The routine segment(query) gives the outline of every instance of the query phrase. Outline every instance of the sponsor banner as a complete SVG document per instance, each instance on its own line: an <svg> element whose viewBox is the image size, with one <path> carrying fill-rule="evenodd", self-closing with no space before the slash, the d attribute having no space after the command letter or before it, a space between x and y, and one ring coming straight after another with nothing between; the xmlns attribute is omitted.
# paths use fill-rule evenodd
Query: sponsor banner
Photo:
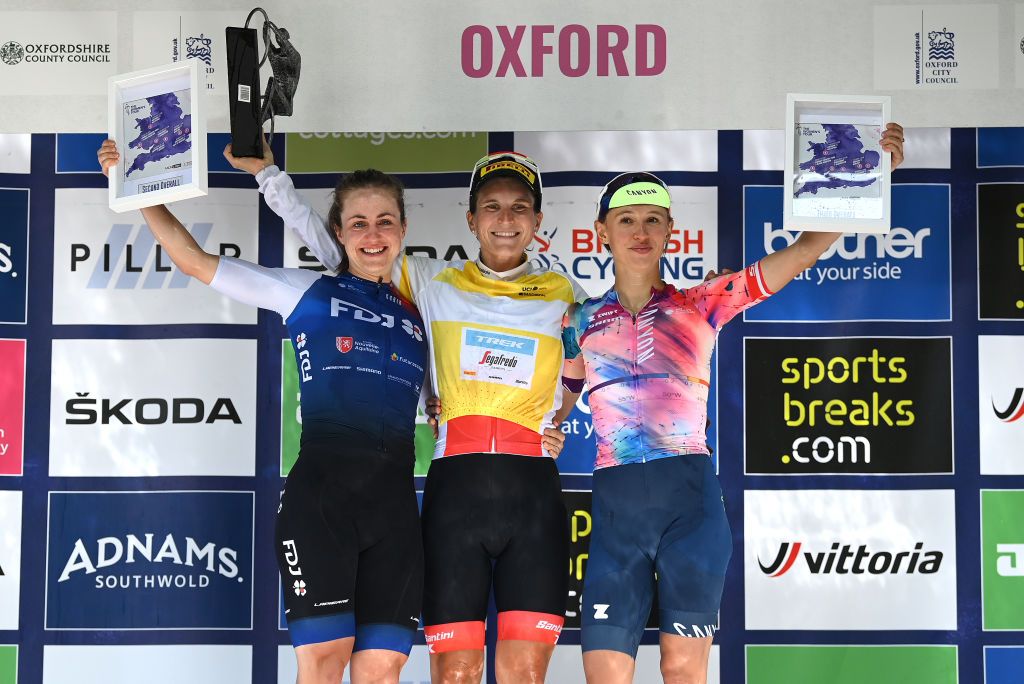
<svg viewBox="0 0 1024 684"><path fill-rule="evenodd" d="M255 466L256 368L256 340L214 339L108 340L69 339L52 342L49 472L54 477L97 476L121 477L191 475L198 476L254 476Z"/></svg>
<svg viewBox="0 0 1024 684"><path fill-rule="evenodd" d="M0 96L43 95L106 95L108 77L115 75L117 59L117 12L57 11L36 11L32 12L0 12L0 74ZM75 118L76 103L66 102L67 118Z"/></svg>
<svg viewBox="0 0 1024 684"><path fill-rule="evenodd" d="M145 324L222 323L254 324L258 318L256 308L231 300L176 268L139 215L114 214L108 207L106 189L57 189L55 195L53 323L58 324ZM174 212L203 249L211 253L257 261L258 198L252 190L211 188L207 197L175 203Z"/></svg>
<svg viewBox="0 0 1024 684"><path fill-rule="evenodd" d="M982 598L983 630L1024 630L1024 528L1020 525L1024 517L1024 490L981 490Z"/></svg>
<svg viewBox="0 0 1024 684"><path fill-rule="evenodd" d="M848 491L834 490L770 491L748 490L744 496L744 570L746 629L811 630L957 630L955 493L951 490Z"/></svg>
<svg viewBox="0 0 1024 684"><path fill-rule="evenodd" d="M51 492L49 498L45 627L50 630L101 629L119 630L216 629L252 629L253 518L254 496L252 492L187 491L149 492Z"/></svg>
<svg viewBox="0 0 1024 684"><path fill-rule="evenodd" d="M0 630L17 630L19 625L22 525L22 491L0 491ZM3 654L0 652L0 682L4 682L3 675Z"/></svg>
<svg viewBox="0 0 1024 684"><path fill-rule="evenodd" d="M409 228L404 243L407 254L447 260L474 259L479 255L479 245L469 231L465 216L468 209L468 186L463 188L406 189L405 198L408 224ZM324 268L315 257L289 229L284 231L283 265L287 267L320 270ZM331 202L332 188L298 190L299 194L322 216L326 218Z"/></svg>
<svg viewBox="0 0 1024 684"><path fill-rule="evenodd" d="M585 682L580 646L576 645L557 645L551 658L547 672L547 681L556 682ZM656 645L640 645L635 660L634 682L662 682L660 647ZM709 657L706 684L720 684L720 646L712 645Z"/></svg>
<svg viewBox="0 0 1024 684"><path fill-rule="evenodd" d="M980 473L990 475L1024 475L1024 454L1019 447L1024 441L1024 360L1019 352L1024 348L1024 337L1010 336L983 336L978 337L979 377L979 435Z"/></svg>
<svg viewBox="0 0 1024 684"><path fill-rule="evenodd" d="M871 474L953 474L951 338L747 338L744 342L745 470L746 474L797 475L824 474L858 475Z"/></svg>
<svg viewBox="0 0 1024 684"><path fill-rule="evenodd" d="M983 648L984 654L984 669L985 677L984 684L1019 684L1020 676L1024 669L1024 647L1010 646L986 646Z"/></svg>
<svg viewBox="0 0 1024 684"><path fill-rule="evenodd" d="M1017 167L1024 166L1024 127L1010 127L1006 128L978 128L976 133L977 145L977 164L978 168L993 167ZM1024 14L1024 10L1019 13Z"/></svg>
<svg viewBox="0 0 1024 684"><path fill-rule="evenodd" d="M281 356L282 379L281 384L281 438L280 471L281 477L287 477L299 454L301 431L300 390L294 352L290 340L282 339ZM434 452L434 438L432 428L427 424L423 406L417 408L416 426L414 438L416 455L415 475L426 475Z"/></svg>
<svg viewBox="0 0 1024 684"><path fill-rule="evenodd" d="M347 172L364 168L377 168L387 173L462 172L468 174L477 160L488 153L488 133L477 131L418 131L414 132L294 133L286 135L286 156L289 173L324 172Z"/></svg>
<svg viewBox="0 0 1024 684"><path fill-rule="evenodd" d="M1 133L0 138L0 173L29 174L30 170L31 134L21 134Z"/></svg>
<svg viewBox="0 0 1024 684"><path fill-rule="evenodd" d="M895 185L892 190L892 230L882 235L846 234L834 243L815 264L796 277L786 288L785 293L771 298L744 313L744 320L762 322L785 321L823 322L840 321L942 321L951 319L950 214L950 185ZM782 188L773 186L744 186L744 261L751 263L792 244L800 233L782 229Z"/></svg>
<svg viewBox="0 0 1024 684"><path fill-rule="evenodd" d="M27 312L28 257L29 241L29 190L0 188L0 214L3 218L0 222L0 323L25 323Z"/></svg>
<svg viewBox="0 0 1024 684"><path fill-rule="evenodd" d="M570 534L569 585L565 615L564 629L579 629L581 625L580 612L587 608L583 603L583 583L589 556L590 537L593 530L592 507L592 493L588 491L563 490L563 498L569 517ZM655 594L651 612L646 625L648 629L656 629L658 625L658 602Z"/></svg>
<svg viewBox="0 0 1024 684"><path fill-rule="evenodd" d="M26 340L0 339L0 475L21 475L23 470L25 407Z"/></svg>
<svg viewBox="0 0 1024 684"><path fill-rule="evenodd" d="M900 165L899 169L920 168L930 168L949 169L951 164L950 158L951 136L949 128L905 128L904 162ZM785 164L785 138L783 130L744 130L743 135L743 171L783 171Z"/></svg>
<svg viewBox="0 0 1024 684"><path fill-rule="evenodd" d="M832 646L775 646L747 645L746 650L747 684L861 684L868 681L877 684L958 684L958 654L956 646L908 645L864 646L854 645Z"/></svg>
<svg viewBox="0 0 1024 684"><path fill-rule="evenodd" d="M617 173L631 171L698 171L714 172L718 170L718 132L714 130L677 131L595 131L516 133L514 148L536 159L542 173L569 171L604 171ZM593 201L596 206L597 191Z"/></svg>
<svg viewBox="0 0 1024 684"><path fill-rule="evenodd" d="M209 645L189 644L184 645L46 645L43 649L43 684L65 684L69 682L103 682L107 684L134 684L143 680L149 684L178 684L183 681L192 684L249 684L252 680L252 645Z"/></svg>
<svg viewBox="0 0 1024 684"><path fill-rule="evenodd" d="M228 87L225 26L244 26L245 15L244 11L230 12L197 11L193 12L159 11L140 11L133 13L133 70L189 59L198 59L206 91L211 96L206 99L207 126L212 130L224 130L230 128L227 91ZM265 64L260 80L264 85L271 72L269 64ZM219 148L211 148L211 158L219 156Z"/></svg>
<svg viewBox="0 0 1024 684"><path fill-rule="evenodd" d="M614 284L614 275L611 254L597 239L593 226L601 186L545 187L542 225L534 240L532 258L547 268L568 273L592 296L602 295ZM676 210L673 234L661 263L661 276L681 288L694 286L702 281L707 271L718 266L718 187L669 186Z"/></svg>
<svg viewBox="0 0 1024 684"><path fill-rule="evenodd" d="M915 89L930 90L993 89L999 87L999 4L973 4L967 5L879 5L874 8L874 86L876 90L898 90Z"/></svg>
<svg viewBox="0 0 1024 684"><path fill-rule="evenodd" d="M1024 183L977 184L978 215L979 319L1007 319L1024 320Z"/></svg>
<svg viewBox="0 0 1024 684"><path fill-rule="evenodd" d="M400 684L430 684L431 680L430 675L429 656L426 645L413 645L407 661L401 671ZM280 684L292 684L297 681L297 665L294 650L291 646L278 646L277 653L278 668L276 681ZM341 684L351 684L349 668L346 668ZM577 658L579 656L577 646Z"/></svg>

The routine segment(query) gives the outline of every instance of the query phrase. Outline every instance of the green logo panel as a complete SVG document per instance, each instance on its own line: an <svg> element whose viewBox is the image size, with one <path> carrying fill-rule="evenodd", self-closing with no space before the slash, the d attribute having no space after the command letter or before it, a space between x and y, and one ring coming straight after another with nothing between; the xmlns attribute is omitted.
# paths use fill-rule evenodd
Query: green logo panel
<svg viewBox="0 0 1024 684"><path fill-rule="evenodd" d="M747 684L865 684L957 684L957 652L954 646L747 646Z"/></svg>
<svg viewBox="0 0 1024 684"><path fill-rule="evenodd" d="M290 340L284 339L282 343L281 366L282 370L281 425L281 443L280 466L281 477L286 477L296 461L299 451L301 430L300 395L299 381L293 348ZM425 423L418 423L425 418L419 416L415 432L415 448L416 454L415 475L426 475L433 453L435 440L431 428Z"/></svg>
<svg viewBox="0 0 1024 684"><path fill-rule="evenodd" d="M982 526L983 628L987 630L1024 630L1024 490L989 491L981 491Z"/></svg>
<svg viewBox="0 0 1024 684"><path fill-rule="evenodd" d="M0 684L17 684L17 674L18 652L17 646L5 646L0 646Z"/></svg>
<svg viewBox="0 0 1024 684"><path fill-rule="evenodd" d="M469 172L475 162L488 153L488 134L484 132L426 132L376 133L289 133L286 138L286 163L288 171L294 173L323 172L345 172L371 167L390 173L423 172Z"/></svg>

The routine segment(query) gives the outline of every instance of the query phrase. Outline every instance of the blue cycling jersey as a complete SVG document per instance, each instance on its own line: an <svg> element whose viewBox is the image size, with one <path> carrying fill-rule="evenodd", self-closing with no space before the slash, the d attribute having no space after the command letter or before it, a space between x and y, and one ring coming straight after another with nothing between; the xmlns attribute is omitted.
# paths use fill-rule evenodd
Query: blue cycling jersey
<svg viewBox="0 0 1024 684"><path fill-rule="evenodd" d="M360 439L361 446L408 452L412 449L416 408L422 389L427 352L422 320L414 307L388 283L374 283L349 274L326 276L299 269L273 269L222 256L212 286L234 298L279 312L285 320L295 353L301 395L302 439L351 435Z"/></svg>

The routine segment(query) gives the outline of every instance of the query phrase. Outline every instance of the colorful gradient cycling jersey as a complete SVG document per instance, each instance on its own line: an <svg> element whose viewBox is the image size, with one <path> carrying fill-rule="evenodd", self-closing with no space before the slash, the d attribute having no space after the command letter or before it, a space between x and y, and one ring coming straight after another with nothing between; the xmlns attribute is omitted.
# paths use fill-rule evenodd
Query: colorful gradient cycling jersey
<svg viewBox="0 0 1024 684"><path fill-rule="evenodd" d="M567 355L571 358L584 354L589 397L597 444L596 469L686 454L709 454L706 442L707 401L710 384L710 363L718 332L734 316L771 295L765 283L759 262L742 271L718 278L689 289L677 290L672 284L653 292L650 300L635 317L622 306L613 288L602 297L589 299L571 308L567 314L563 336Z"/></svg>

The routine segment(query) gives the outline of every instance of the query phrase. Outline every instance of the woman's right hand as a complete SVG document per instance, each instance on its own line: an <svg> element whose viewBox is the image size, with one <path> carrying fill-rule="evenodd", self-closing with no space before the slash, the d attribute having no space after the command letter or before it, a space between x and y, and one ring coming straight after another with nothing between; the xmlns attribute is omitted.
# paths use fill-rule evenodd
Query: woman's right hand
<svg viewBox="0 0 1024 684"><path fill-rule="evenodd" d="M265 135L263 137L263 158L247 157L237 157L232 154L232 150L230 142L224 149L223 154L228 163L234 168L249 173L254 176L264 169L275 164L274 156Z"/></svg>
<svg viewBox="0 0 1024 684"><path fill-rule="evenodd" d="M109 170L119 162L119 155L115 141L107 138L102 144L97 153L98 161L104 175L109 177Z"/></svg>

